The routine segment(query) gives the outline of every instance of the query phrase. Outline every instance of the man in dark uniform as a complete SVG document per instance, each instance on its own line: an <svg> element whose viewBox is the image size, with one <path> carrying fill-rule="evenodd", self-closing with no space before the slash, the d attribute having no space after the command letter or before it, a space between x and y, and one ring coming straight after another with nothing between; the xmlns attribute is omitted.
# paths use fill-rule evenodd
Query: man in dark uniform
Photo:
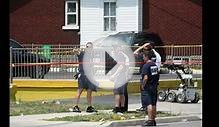
<svg viewBox="0 0 219 127"><path fill-rule="evenodd" d="M157 88L159 80L159 76L158 69L157 65L152 60L152 59L154 56L154 55L153 51L144 51L143 55L145 62L145 63L142 68L142 70L141 77L142 75L141 81L142 99L143 106L147 107L148 116L148 120L146 121L144 125L147 126L156 126L156 122L155 120L156 116L156 112L157 94Z"/></svg>
<svg viewBox="0 0 219 127"><path fill-rule="evenodd" d="M95 110L91 103L92 101L92 91L95 91L96 93L96 87L87 77L84 72L83 64L85 64L85 62L91 62L89 61L83 61L84 54L86 52L91 52L88 54L92 55L92 51L93 45L91 42L88 42L86 45L86 47L85 52L84 51L80 52L80 55L78 51L79 70L79 73L78 73L74 76L77 80L78 78L78 84L77 97L76 95L77 101L76 99L76 104L73 108L73 112L81 112L81 111L78 105L79 104L80 96L84 89L88 90L87 91L87 100L88 106L86 112L95 112L98 110Z"/></svg>
<svg viewBox="0 0 219 127"><path fill-rule="evenodd" d="M161 62L161 58L160 54L156 51L155 50L153 45L155 44L151 42L145 42L145 44L141 46L137 49L134 51L135 56L141 61L143 62L144 61L143 56L143 51L147 51L153 51L154 55L152 59L158 67L158 71L160 71ZM145 108L147 107L143 106L142 99L142 93L141 95L141 99L142 107L138 109L135 110L140 111L144 111L147 109ZM140 66L140 73L141 73L143 65L142 63ZM143 50L142 52L141 50L143 49Z"/></svg>

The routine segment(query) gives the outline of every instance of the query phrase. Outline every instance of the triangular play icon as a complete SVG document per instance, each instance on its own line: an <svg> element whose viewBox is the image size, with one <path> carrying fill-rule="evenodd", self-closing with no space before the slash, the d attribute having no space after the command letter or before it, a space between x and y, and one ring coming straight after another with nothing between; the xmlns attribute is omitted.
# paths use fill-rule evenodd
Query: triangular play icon
<svg viewBox="0 0 219 127"><path fill-rule="evenodd" d="M117 63L105 50L105 75L109 74L108 73Z"/></svg>

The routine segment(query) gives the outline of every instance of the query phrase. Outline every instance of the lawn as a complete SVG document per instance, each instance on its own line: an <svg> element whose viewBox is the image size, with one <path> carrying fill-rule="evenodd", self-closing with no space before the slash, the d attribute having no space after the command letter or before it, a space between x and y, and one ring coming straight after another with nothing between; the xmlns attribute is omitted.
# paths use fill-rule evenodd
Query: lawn
<svg viewBox="0 0 219 127"><path fill-rule="evenodd" d="M69 108L73 108L74 104L68 103L64 103L61 101L51 101L45 102L47 101L42 101L24 102L15 102L11 101L10 104L10 116L26 115L37 114L53 113L70 112ZM111 106L113 105L99 104L94 104L94 107L98 109L99 110L106 110L114 108ZM79 108L80 107L82 111L86 110L87 106L87 104L79 104Z"/></svg>
<svg viewBox="0 0 219 127"><path fill-rule="evenodd" d="M130 112L122 114L117 114L110 112L111 113L105 112L100 112L88 115L85 115L81 116L83 115L72 116L60 117L62 118L57 117L50 119L45 119L43 120L54 121L65 121L80 122L84 121L85 122L98 122L109 121L122 120L139 119L145 118L146 115L148 115L144 112L138 112L132 111L134 112ZM164 112L162 112L158 111L157 114L158 117L173 116L179 115L177 114L172 114Z"/></svg>

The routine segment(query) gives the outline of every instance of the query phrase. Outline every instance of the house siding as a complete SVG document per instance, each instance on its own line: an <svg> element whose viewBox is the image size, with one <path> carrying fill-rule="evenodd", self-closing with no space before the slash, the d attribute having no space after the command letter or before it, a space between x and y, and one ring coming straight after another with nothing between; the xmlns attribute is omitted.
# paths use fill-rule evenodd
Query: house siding
<svg viewBox="0 0 219 127"><path fill-rule="evenodd" d="M103 17L103 6L104 0L81 0L81 41L80 41L82 45L89 41L94 41L99 38L112 34L122 31L137 31L141 30L140 27L141 23L140 25L138 14L139 16L139 10L138 5L140 0L116 0L117 4L116 15L117 24L115 32L105 32L103 26L104 28Z"/></svg>
<svg viewBox="0 0 219 127"><path fill-rule="evenodd" d="M174 0L174 2L171 0L164 0L166 1L158 0L149 0L149 17L148 30L146 26L148 20L144 20L144 31L150 31L158 33L161 37L165 44L202 44L202 6L190 0ZM147 8L144 8L146 11L147 13ZM146 15L145 13L144 16ZM146 18L145 16L144 19Z"/></svg>
<svg viewBox="0 0 219 127"><path fill-rule="evenodd" d="M89 41L93 41L99 37L100 37L101 31L103 31L103 21L102 23L103 17L102 19L103 15L101 12L102 9L100 7L102 6L100 5L102 0L81 0L81 8L80 6L81 12L81 24L80 28L81 32L81 39L80 41L82 45Z"/></svg>
<svg viewBox="0 0 219 127"><path fill-rule="evenodd" d="M139 28L138 27L139 22L138 21L139 17L138 19L138 12L139 14L138 9L139 9L138 6L138 0L118 0L117 3L117 13L118 11L117 20L118 18L117 23L117 30L118 32L123 31L138 31Z"/></svg>
<svg viewBox="0 0 219 127"><path fill-rule="evenodd" d="M79 33L78 35L79 30L63 30L62 27L65 23L65 0L59 1L61 0L20 0L20 3L14 4L10 8L10 38L12 38L22 43L28 43L43 44L47 43L52 44L79 44ZM79 17L80 19L80 14Z"/></svg>

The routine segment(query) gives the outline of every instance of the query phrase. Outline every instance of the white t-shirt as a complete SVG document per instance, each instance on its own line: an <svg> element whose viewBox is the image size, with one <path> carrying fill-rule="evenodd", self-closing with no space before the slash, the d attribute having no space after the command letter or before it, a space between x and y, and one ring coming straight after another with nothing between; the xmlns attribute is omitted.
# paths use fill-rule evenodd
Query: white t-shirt
<svg viewBox="0 0 219 127"><path fill-rule="evenodd" d="M155 63L158 67L158 71L160 71L161 62L161 58L160 54L156 51L154 50L156 49L152 49L152 50L154 53L156 57L156 62Z"/></svg>

